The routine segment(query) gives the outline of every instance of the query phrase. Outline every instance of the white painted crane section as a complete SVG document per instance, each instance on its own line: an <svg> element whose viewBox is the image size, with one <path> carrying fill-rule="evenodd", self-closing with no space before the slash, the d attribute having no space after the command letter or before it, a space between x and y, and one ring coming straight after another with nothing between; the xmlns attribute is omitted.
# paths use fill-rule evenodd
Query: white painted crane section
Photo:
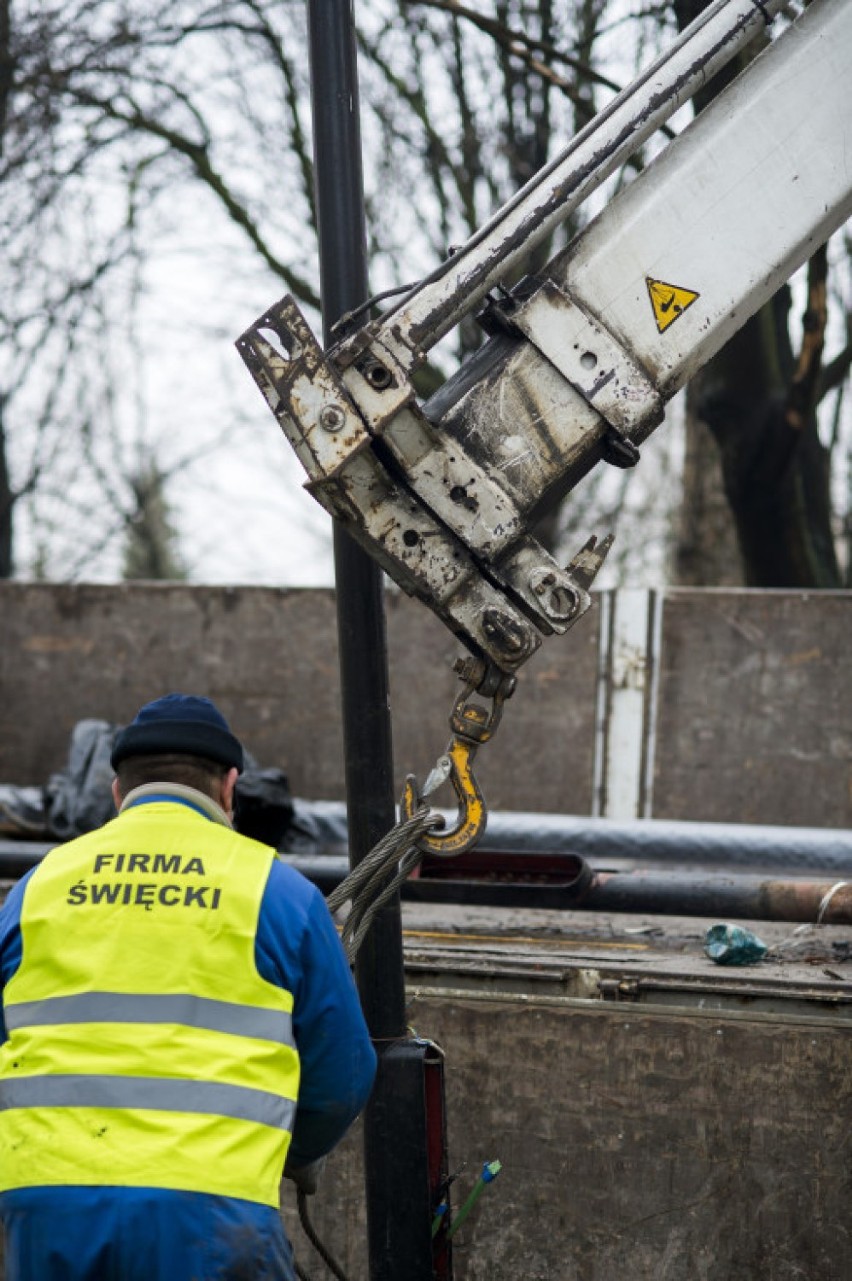
<svg viewBox="0 0 852 1281"><path fill-rule="evenodd" d="M852 2L817 0L798 20L631 185L596 219L569 252L566 284L572 297L607 326L651 374L665 400L681 387L852 213Z"/></svg>

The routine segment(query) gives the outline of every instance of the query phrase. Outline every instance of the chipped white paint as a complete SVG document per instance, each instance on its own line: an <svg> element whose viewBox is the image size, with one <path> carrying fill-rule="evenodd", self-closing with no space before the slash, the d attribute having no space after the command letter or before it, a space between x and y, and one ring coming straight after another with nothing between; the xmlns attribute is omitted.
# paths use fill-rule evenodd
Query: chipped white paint
<svg viewBox="0 0 852 1281"><path fill-rule="evenodd" d="M576 303L603 319L608 331L625 342L668 400L852 213L852 75L852 5L846 0L818 0L783 34L659 156L658 160L609 205L572 247L565 283ZM674 317L661 332L648 283L670 282L661 308L671 305ZM691 293L697 297L687 306L676 304Z"/></svg>
<svg viewBox="0 0 852 1281"><path fill-rule="evenodd" d="M650 592L638 589L626 589L615 593L612 602L608 671L609 694L603 781L604 817L616 819L631 819L640 817L643 785L643 760L646 696L648 680L648 648L650 609Z"/></svg>

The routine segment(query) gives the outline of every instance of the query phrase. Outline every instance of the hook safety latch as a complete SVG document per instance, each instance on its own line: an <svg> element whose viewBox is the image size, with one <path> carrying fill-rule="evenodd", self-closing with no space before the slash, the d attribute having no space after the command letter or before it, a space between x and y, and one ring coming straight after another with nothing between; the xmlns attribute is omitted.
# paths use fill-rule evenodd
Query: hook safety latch
<svg viewBox="0 0 852 1281"><path fill-rule="evenodd" d="M514 690L515 678L496 671L475 660L469 660L458 667L459 674L468 682L456 701L449 720L453 734L446 751L429 775L421 792L413 775L407 776L400 804L401 816L410 820L440 785L448 781L454 790L458 805L458 819L450 829L425 833L418 838L417 845L426 853L440 857L454 857L464 852L475 844L485 829L487 811L483 794L473 772L472 763L478 747L492 737L500 721L504 701ZM490 710L467 700L475 688L493 700Z"/></svg>

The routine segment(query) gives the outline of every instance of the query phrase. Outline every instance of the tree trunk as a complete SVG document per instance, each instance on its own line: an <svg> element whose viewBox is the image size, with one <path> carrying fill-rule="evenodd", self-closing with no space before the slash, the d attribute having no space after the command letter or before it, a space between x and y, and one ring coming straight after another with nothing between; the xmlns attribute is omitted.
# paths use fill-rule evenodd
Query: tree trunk
<svg viewBox="0 0 852 1281"><path fill-rule="evenodd" d="M677 519L673 566L674 581L681 586L699 586L708 585L734 587L743 585L742 562L730 507L725 494L719 448L707 425L696 412L696 405L701 402L705 375L703 370L692 380L686 396L685 447L682 480L683 497Z"/></svg>
<svg viewBox="0 0 852 1281"><path fill-rule="evenodd" d="M14 501L14 496L11 486L8 466L4 420L4 401L0 394L0 579L11 578L13 570L13 527L12 516Z"/></svg>
<svg viewBox="0 0 852 1281"><path fill-rule="evenodd" d="M0 387L0 579L11 578L13 562L12 552L13 542L12 514L15 497L11 487L5 426L5 395ZM4 141L7 115L12 79L12 66L10 52L10 0L0 0L0 159L4 153Z"/></svg>
<svg viewBox="0 0 852 1281"><path fill-rule="evenodd" d="M719 444L726 495L734 517L748 585L772 588L789 587L837 588L842 585L831 529L830 457L819 438L816 409L826 315L825 302L826 252L824 246L810 262L808 304L803 320L803 339L798 359L794 364L788 336L789 290L783 289L716 358L716 374L726 380L701 398L700 409Z"/></svg>

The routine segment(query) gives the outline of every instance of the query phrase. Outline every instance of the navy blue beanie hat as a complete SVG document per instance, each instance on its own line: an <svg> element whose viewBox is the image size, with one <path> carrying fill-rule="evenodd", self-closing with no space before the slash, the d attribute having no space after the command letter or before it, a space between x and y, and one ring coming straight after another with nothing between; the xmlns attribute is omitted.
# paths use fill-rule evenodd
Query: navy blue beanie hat
<svg viewBox="0 0 852 1281"><path fill-rule="evenodd" d="M229 768L234 767L243 772L243 749L238 739L232 734L224 717L209 699L197 696L171 693L149 703L140 710L134 720L117 735L111 755L111 764L114 770L129 757L148 755L186 754L205 758Z"/></svg>

